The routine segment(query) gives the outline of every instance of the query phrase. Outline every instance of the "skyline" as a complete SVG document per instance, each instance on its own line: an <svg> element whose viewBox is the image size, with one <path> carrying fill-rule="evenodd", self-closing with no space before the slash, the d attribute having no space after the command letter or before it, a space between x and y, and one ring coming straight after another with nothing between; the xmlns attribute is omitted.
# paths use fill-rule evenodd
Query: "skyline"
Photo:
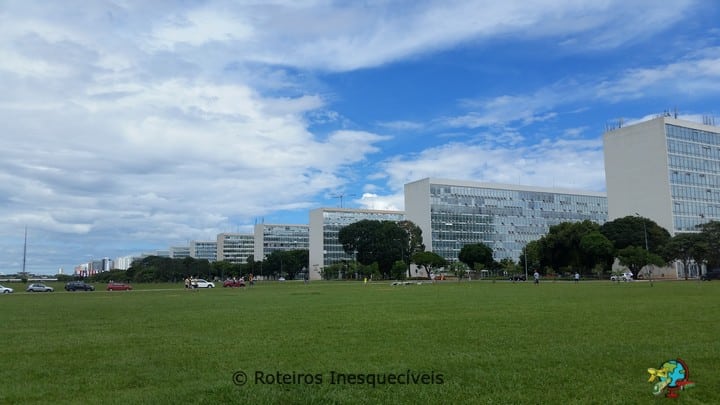
<svg viewBox="0 0 720 405"><path fill-rule="evenodd" d="M7 274L22 270L24 228L28 229L27 271L39 274L68 273L79 263L186 245L190 240L212 240L221 232L251 233L255 223L308 224L309 211L326 206L403 211L403 184L427 177L605 192L602 140L606 125L632 124L669 111L695 123L712 116L719 122L720 66L720 4L707 0L681 0L659 7L655 1L556 2L430 1L365 2L345 5L323 0L303 2L251 2L198 1L181 4L131 1L97 1L73 8L57 3L14 1L0 3L0 114L4 125L0 163L0 272Z"/></svg>

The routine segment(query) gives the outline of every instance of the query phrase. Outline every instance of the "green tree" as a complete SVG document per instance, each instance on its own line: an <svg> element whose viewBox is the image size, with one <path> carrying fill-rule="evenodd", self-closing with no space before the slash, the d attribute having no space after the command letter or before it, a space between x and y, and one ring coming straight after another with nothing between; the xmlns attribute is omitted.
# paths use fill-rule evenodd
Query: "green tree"
<svg viewBox="0 0 720 405"><path fill-rule="evenodd" d="M635 246L628 246L628 247L621 249L617 252L617 256L621 265L626 266L636 275L646 265L653 264L651 265L661 266L665 265L665 262L661 256L648 252L643 246L643 248Z"/></svg>
<svg viewBox="0 0 720 405"><path fill-rule="evenodd" d="M346 226L339 231L338 237L346 254L353 254L361 265L369 265L377 262L379 270L384 277L391 277L393 267L395 262L400 260L406 264L406 268L410 262L411 252L425 248L421 245L418 246L416 242L412 242L415 234L420 231L406 221L402 226L398 223L390 221L362 220Z"/></svg>
<svg viewBox="0 0 720 405"><path fill-rule="evenodd" d="M541 249L541 245L539 240L535 240L527 243L524 247L519 260L519 265L523 272L526 270L530 273L533 273L537 268L537 270L541 269L541 260L542 254Z"/></svg>
<svg viewBox="0 0 720 405"><path fill-rule="evenodd" d="M541 267L559 270L578 270L588 273L599 259L593 255L594 241L601 242L595 234L599 231L599 225L591 221L586 220L581 222L566 222L550 227L548 234L539 239L540 262ZM587 236L585 247L591 250L584 251L582 241Z"/></svg>
<svg viewBox="0 0 720 405"><path fill-rule="evenodd" d="M297 249L299 250L283 251L272 251L266 258L263 269L266 274L270 274L276 277L284 277L289 280L294 279L303 271L307 271L309 260L309 253L307 249Z"/></svg>
<svg viewBox="0 0 720 405"><path fill-rule="evenodd" d="M645 247L646 236L647 234L647 246L650 252L658 255L662 254L664 245L670 240L670 236L669 232L650 219L637 216L627 216L607 222L600 227L600 232L609 239L617 250L632 246Z"/></svg>
<svg viewBox="0 0 720 405"><path fill-rule="evenodd" d="M583 235L580 240L580 247L582 254L583 270L588 273L593 272L598 273L598 270L609 270L614 260L615 249L611 241L598 230L595 230ZM600 276L603 271L600 271Z"/></svg>
<svg viewBox="0 0 720 405"><path fill-rule="evenodd" d="M449 268L450 272L456 276L459 282L465 277L469 269L468 266L464 263L459 261L455 262L456 261L449 263Z"/></svg>
<svg viewBox="0 0 720 405"><path fill-rule="evenodd" d="M697 263L701 263L708 253L706 237L702 234L696 233L679 233L670 239L664 248L664 258L668 261L678 260L683 263L684 277L687 280L689 276L688 270L693 262Z"/></svg>
<svg viewBox="0 0 720 405"><path fill-rule="evenodd" d="M483 268L489 268L491 269L495 267L495 262L493 258L493 252L491 248L482 243L478 243L474 244L468 244L463 246L460 251L458 257L459 260L467 265L470 269L479 270ZM480 269L476 268L480 265Z"/></svg>
<svg viewBox="0 0 720 405"><path fill-rule="evenodd" d="M433 252L416 252L412 257L411 261L419 267L423 267L425 271L428 278L431 278L430 274L433 270L433 269L445 266L447 262L443 257Z"/></svg>
<svg viewBox="0 0 720 405"><path fill-rule="evenodd" d="M708 269L714 269L720 267L720 221L710 221L710 222L700 225L699 228L704 245L706 250L703 255L703 258L707 265Z"/></svg>

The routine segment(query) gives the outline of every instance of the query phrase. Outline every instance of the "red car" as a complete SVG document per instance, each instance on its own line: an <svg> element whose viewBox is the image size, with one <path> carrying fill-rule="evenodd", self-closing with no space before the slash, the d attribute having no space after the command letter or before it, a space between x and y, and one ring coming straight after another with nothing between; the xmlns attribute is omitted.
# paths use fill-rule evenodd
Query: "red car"
<svg viewBox="0 0 720 405"><path fill-rule="evenodd" d="M113 283L109 283L107 287L107 291L125 291L132 290L132 288L130 285L122 283L118 283L112 282Z"/></svg>
<svg viewBox="0 0 720 405"><path fill-rule="evenodd" d="M225 280L223 283L223 287L245 287L245 282L242 280Z"/></svg>

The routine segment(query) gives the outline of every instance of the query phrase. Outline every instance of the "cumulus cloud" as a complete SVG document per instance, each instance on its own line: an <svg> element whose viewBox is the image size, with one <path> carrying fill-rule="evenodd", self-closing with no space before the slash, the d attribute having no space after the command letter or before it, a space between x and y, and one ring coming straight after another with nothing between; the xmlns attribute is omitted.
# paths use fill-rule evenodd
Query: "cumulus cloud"
<svg viewBox="0 0 720 405"><path fill-rule="evenodd" d="M66 267L88 256L109 256L196 239L211 239L221 230L249 229L253 219L280 210L304 212L325 202L322 197L353 182L365 193L352 202L366 208L403 209L402 184L429 176L602 190L601 144L581 138L581 124L568 127L566 140L526 131L525 127L552 122L571 101L601 100L612 101L643 96L664 85L678 92L711 92L718 89L718 53L712 48L663 66L637 66L597 81L561 81L533 90L462 95L450 111L422 122L393 115L364 122L332 104L343 97L322 81L324 76L380 67L399 61L415 61L435 52L470 45L480 47L496 39L524 41L550 39L569 54L611 48L640 40L684 18L697 2L681 0L668 7L657 7L654 1L521 2L463 1L338 2L316 1L221 2L203 1L180 5L164 2L92 2L72 9L60 2L9 2L0 9L0 117L4 124L0 160L0 266L16 267L24 225L31 229L34 268L46 271L60 264ZM406 149L387 151L384 146L395 141ZM396 141L405 135L411 142Z"/></svg>

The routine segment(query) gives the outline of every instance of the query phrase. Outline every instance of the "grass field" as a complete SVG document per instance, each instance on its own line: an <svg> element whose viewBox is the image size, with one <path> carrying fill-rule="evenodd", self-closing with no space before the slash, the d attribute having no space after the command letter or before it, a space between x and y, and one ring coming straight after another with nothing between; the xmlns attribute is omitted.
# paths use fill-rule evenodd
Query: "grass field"
<svg viewBox="0 0 720 405"><path fill-rule="evenodd" d="M186 293L181 284L136 285L134 292L64 292L58 283L55 293L17 293L0 296L2 339L0 354L0 403L254 403L286 403L309 404L344 403L643 404L670 400L653 396L646 369L678 357L685 359L696 386L679 394L681 403L720 403L720 282L637 282L616 284L608 282L545 282L540 284L500 282L444 282L433 285L392 286L388 283L313 282L309 284L264 282L245 290L219 288Z"/></svg>

